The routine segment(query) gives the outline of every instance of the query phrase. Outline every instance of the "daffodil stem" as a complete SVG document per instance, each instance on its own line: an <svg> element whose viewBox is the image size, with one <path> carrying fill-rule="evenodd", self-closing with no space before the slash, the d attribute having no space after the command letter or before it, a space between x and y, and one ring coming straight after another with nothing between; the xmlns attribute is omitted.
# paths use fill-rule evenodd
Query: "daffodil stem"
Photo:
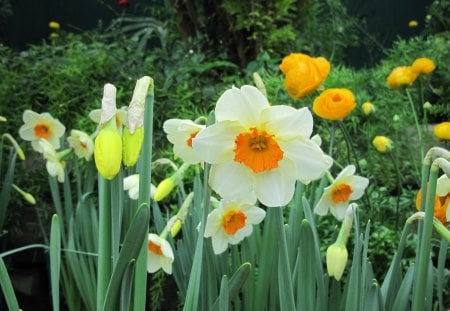
<svg viewBox="0 0 450 311"><path fill-rule="evenodd" d="M424 223L420 238L419 254L417 264L417 272L415 276L412 307L412 311L417 311L424 310L425 302L426 298L430 299L433 297L426 297L426 284L429 260L430 259L431 241L434 212L434 203L436 192L437 177L439 169L439 166L433 164L430 170L430 174L428 186L428 191L424 191L426 194L426 202Z"/></svg>
<svg viewBox="0 0 450 311"><path fill-rule="evenodd" d="M420 151L420 158L423 159L424 157L424 150L422 134L419 124L418 119L417 113L415 107L410 93L408 89L409 88L405 88L405 91L407 95L408 99L413 115L416 128L419 141Z"/></svg>
<svg viewBox="0 0 450 311"><path fill-rule="evenodd" d="M279 261L278 265L279 273L279 294L280 300L283 300L281 304L285 306L282 310L292 311L296 310L295 305L292 282L292 275L290 266L289 262L288 251L285 228L284 225L283 210L280 206L279 208L275 208L275 212L276 222L278 228L279 252Z"/></svg>
<svg viewBox="0 0 450 311"><path fill-rule="evenodd" d="M396 230L398 230L399 224L399 211L400 199L402 192L402 186L399 168L398 167L396 159L392 153L389 153L390 156L395 169L397 182L397 191L396 210Z"/></svg>

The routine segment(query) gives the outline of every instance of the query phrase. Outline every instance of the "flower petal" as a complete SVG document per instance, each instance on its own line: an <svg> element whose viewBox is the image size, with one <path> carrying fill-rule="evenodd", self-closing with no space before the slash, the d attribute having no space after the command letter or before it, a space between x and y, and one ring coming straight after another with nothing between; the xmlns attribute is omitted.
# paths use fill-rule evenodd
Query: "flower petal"
<svg viewBox="0 0 450 311"><path fill-rule="evenodd" d="M31 110L25 110L23 114L23 122L27 124L30 123L36 123L39 119L40 118L39 114Z"/></svg>
<svg viewBox="0 0 450 311"><path fill-rule="evenodd" d="M245 194L252 194L252 181L251 177L248 172L249 171L244 165L237 163L233 161L228 161L228 162L217 164L211 167L209 182L210 186L219 194L224 198L230 198L241 197Z"/></svg>
<svg viewBox="0 0 450 311"><path fill-rule="evenodd" d="M333 214L337 220L342 221L344 218L345 217L348 206L348 202L341 202L331 206L330 210L331 214Z"/></svg>
<svg viewBox="0 0 450 311"><path fill-rule="evenodd" d="M212 243L213 249L215 254L220 254L224 252L227 249L228 245L228 241L224 235L226 234L222 232L218 232L216 235L212 236Z"/></svg>
<svg viewBox="0 0 450 311"><path fill-rule="evenodd" d="M300 135L308 139L311 136L313 128L313 118L311 113L308 108L295 109L295 108L288 106L280 105L278 106L273 106L266 109L262 112L262 123L266 123L266 130L270 133L274 133L277 139L288 139Z"/></svg>

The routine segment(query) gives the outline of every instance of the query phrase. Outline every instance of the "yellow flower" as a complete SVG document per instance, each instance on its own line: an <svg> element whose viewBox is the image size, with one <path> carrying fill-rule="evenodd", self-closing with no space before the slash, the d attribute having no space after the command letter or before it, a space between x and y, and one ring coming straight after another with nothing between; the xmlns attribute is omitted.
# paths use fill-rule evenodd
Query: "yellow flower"
<svg viewBox="0 0 450 311"><path fill-rule="evenodd" d="M393 147L393 141L388 138L384 136L377 136L373 139L372 143L377 150L378 152L383 153L390 151Z"/></svg>
<svg viewBox="0 0 450 311"><path fill-rule="evenodd" d="M393 70L389 75L387 79L387 84L389 88L398 88L412 84L416 79L417 77L417 73L413 71L412 67L408 66L401 66L393 69Z"/></svg>
<svg viewBox="0 0 450 311"><path fill-rule="evenodd" d="M21 126L19 130L19 134L21 138L27 141L31 141L32 148L38 152L42 152L42 148L39 144L39 139L45 139L57 150L60 146L60 137L64 135L65 131L65 126L61 124L58 120L53 118L49 113L43 113L39 114L31 110L25 110L23 114L23 119L24 125Z"/></svg>
<svg viewBox="0 0 450 311"><path fill-rule="evenodd" d="M364 104L363 102L362 109L365 116L369 116L371 114L376 111L375 106L370 102L365 102Z"/></svg>
<svg viewBox="0 0 450 311"><path fill-rule="evenodd" d="M287 91L290 96L295 99L300 99L315 91L323 82L328 76L330 69L330 64L325 58L321 57L314 58L305 54L297 53L292 53L284 58L279 66L285 77L285 82L284 84Z"/></svg>
<svg viewBox="0 0 450 311"><path fill-rule="evenodd" d="M55 32L53 32L50 34L50 38L54 39L52 38L58 38L59 36L59 34Z"/></svg>
<svg viewBox="0 0 450 311"><path fill-rule="evenodd" d="M49 21L49 28L55 30L56 30L60 29L60 25L59 23L55 21L51 21L50 23Z"/></svg>
<svg viewBox="0 0 450 311"><path fill-rule="evenodd" d="M450 122L443 122L439 124L437 124L434 128L434 134L438 139L443 140L450 140Z"/></svg>
<svg viewBox="0 0 450 311"><path fill-rule="evenodd" d="M418 22L415 20L410 20L408 24L408 25L410 28L414 28L418 26Z"/></svg>
<svg viewBox="0 0 450 311"><path fill-rule="evenodd" d="M417 74L428 74L432 73L435 69L436 67L434 63L431 59L423 57L424 58L418 58L413 62L412 66L412 70Z"/></svg>
<svg viewBox="0 0 450 311"><path fill-rule="evenodd" d="M69 145L74 151L78 158L84 158L89 161L94 151L94 143L92 139L89 135L82 131L76 130L71 130L71 135L67 139Z"/></svg>
<svg viewBox="0 0 450 311"><path fill-rule="evenodd" d="M327 270L329 277L334 276L338 282L341 278L345 269L346 264L348 259L348 252L346 248L345 244L335 243L328 247L326 255Z"/></svg>
<svg viewBox="0 0 450 311"><path fill-rule="evenodd" d="M344 118L349 115L356 105L354 95L350 90L342 88L328 89L323 92L314 100L313 105L313 110L315 114L322 118L330 120L339 120Z"/></svg>

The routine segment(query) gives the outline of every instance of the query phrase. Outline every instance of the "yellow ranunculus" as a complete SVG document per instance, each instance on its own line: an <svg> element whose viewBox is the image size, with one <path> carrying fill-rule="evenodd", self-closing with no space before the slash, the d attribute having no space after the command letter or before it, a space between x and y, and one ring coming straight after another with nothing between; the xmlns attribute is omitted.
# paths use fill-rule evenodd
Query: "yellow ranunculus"
<svg viewBox="0 0 450 311"><path fill-rule="evenodd" d="M435 69L436 67L434 63L431 59L423 57L424 58L418 58L413 62L412 66L412 70L417 74L428 74L432 73Z"/></svg>
<svg viewBox="0 0 450 311"><path fill-rule="evenodd" d="M375 111L375 106L370 102L365 102L364 104L363 102L362 109L365 116L369 116L371 114Z"/></svg>
<svg viewBox="0 0 450 311"><path fill-rule="evenodd" d="M410 28L414 28L418 26L418 22L415 20L410 20L408 24L408 25Z"/></svg>
<svg viewBox="0 0 450 311"><path fill-rule="evenodd" d="M100 174L106 179L110 180L114 178L119 172L122 160L122 141L117 129L115 122L115 118L112 118L100 131L94 142L94 155L96 166Z"/></svg>
<svg viewBox="0 0 450 311"><path fill-rule="evenodd" d="M434 134L438 139L443 140L450 140L450 122L443 122L439 124L437 124L434 128Z"/></svg>
<svg viewBox="0 0 450 311"><path fill-rule="evenodd" d="M399 88L408 85L412 84L416 79L417 77L417 73L413 71L412 67L408 66L401 66L393 69L393 70L389 75L387 79L387 84L389 88Z"/></svg>
<svg viewBox="0 0 450 311"><path fill-rule="evenodd" d="M52 21L50 22L49 23L49 28L54 30L58 30L60 28L60 24L58 22Z"/></svg>
<svg viewBox="0 0 450 311"><path fill-rule="evenodd" d="M356 105L355 100L353 93L349 90L344 88L327 89L319 95L313 102L313 110L315 114L322 118L330 120L339 120L344 118L349 115Z"/></svg>
<svg viewBox="0 0 450 311"><path fill-rule="evenodd" d="M292 53L284 58L279 66L285 77L285 87L290 96L295 99L299 99L304 97L316 90L327 77L330 70L330 64L325 58L321 57L314 58L302 53Z"/></svg>
<svg viewBox="0 0 450 311"><path fill-rule="evenodd" d="M388 138L384 136L377 136L373 139L372 143L379 153L384 153L391 150L393 147L393 141Z"/></svg>

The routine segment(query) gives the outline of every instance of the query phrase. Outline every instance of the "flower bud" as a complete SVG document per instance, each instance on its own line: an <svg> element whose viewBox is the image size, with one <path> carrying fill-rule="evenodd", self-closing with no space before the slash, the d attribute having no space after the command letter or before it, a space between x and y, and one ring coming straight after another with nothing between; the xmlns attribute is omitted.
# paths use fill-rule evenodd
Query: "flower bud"
<svg viewBox="0 0 450 311"><path fill-rule="evenodd" d="M345 269L346 264L348 259L348 254L347 250L345 246L339 243L335 243L328 247L326 255L327 269L328 274L331 278L333 275L338 282L341 278Z"/></svg>
<svg viewBox="0 0 450 311"><path fill-rule="evenodd" d="M94 142L94 155L96 166L100 174L106 179L112 180L119 172L122 160L122 141L117 129L115 118L112 118L100 131Z"/></svg>
<svg viewBox="0 0 450 311"><path fill-rule="evenodd" d="M12 187L20 194L21 194L24 199L29 203L33 205L37 204L36 203L36 201L33 195L29 193L24 191L20 188L14 184L12 184Z"/></svg>
<svg viewBox="0 0 450 311"><path fill-rule="evenodd" d="M127 127L124 128L122 139L123 147L123 162L125 166L129 167L135 165L138 160L142 146L144 137L144 127L140 126L142 127L137 128L133 134L131 134L129 128Z"/></svg>
<svg viewBox="0 0 450 311"><path fill-rule="evenodd" d="M174 188L176 185L175 181L174 180L171 175L171 177L164 179L157 187L154 198L155 201L158 202L165 198Z"/></svg>
<svg viewBox="0 0 450 311"><path fill-rule="evenodd" d="M375 112L375 106L370 102L365 102L364 104L363 102L362 109L365 116L368 116L374 112Z"/></svg>
<svg viewBox="0 0 450 311"><path fill-rule="evenodd" d="M383 153L389 152L393 147L393 141L388 138L384 136L377 136L373 139L372 143L373 145L377 150L378 152Z"/></svg>
<svg viewBox="0 0 450 311"><path fill-rule="evenodd" d="M430 102L428 101L423 104L423 108L424 110L428 110L428 111L432 109L432 106Z"/></svg>

